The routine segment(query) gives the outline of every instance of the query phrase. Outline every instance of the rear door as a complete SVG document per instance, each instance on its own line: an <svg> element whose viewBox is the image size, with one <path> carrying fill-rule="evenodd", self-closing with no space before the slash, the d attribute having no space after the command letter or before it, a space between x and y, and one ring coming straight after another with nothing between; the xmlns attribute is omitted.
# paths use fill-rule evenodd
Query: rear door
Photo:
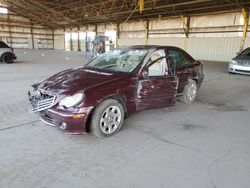
<svg viewBox="0 0 250 188"><path fill-rule="evenodd" d="M168 54L171 55L175 56L176 60L176 74L179 79L179 83L177 93L179 94L183 93L184 89L184 88L187 84L189 79L191 76L193 72L193 64L192 64L194 60L185 52L183 50L176 48L168 48Z"/></svg>
<svg viewBox="0 0 250 188"><path fill-rule="evenodd" d="M167 62L166 55L164 50L158 50L151 55L146 66L142 71L147 71L148 77L141 75L139 77L137 92L137 100L139 109L158 108L162 107L171 106L175 104L176 97L177 93L178 80L175 76L170 74L169 67ZM161 57L164 57L152 64L151 66L147 67L149 63L156 60Z"/></svg>

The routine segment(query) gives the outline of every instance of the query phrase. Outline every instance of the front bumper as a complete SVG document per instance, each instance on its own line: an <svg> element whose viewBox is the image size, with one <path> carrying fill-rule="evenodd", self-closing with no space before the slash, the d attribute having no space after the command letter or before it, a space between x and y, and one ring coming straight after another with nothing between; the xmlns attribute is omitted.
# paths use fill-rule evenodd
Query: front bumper
<svg viewBox="0 0 250 188"><path fill-rule="evenodd" d="M243 66L237 65L230 63L229 62L228 72L232 73L236 73L250 75L250 66Z"/></svg>
<svg viewBox="0 0 250 188"><path fill-rule="evenodd" d="M57 127L67 133L72 134L81 134L86 133L86 124L90 113L93 108L94 107L87 107L77 108L72 111L61 109L55 107L40 112L40 116L42 121L47 124L53 126Z"/></svg>

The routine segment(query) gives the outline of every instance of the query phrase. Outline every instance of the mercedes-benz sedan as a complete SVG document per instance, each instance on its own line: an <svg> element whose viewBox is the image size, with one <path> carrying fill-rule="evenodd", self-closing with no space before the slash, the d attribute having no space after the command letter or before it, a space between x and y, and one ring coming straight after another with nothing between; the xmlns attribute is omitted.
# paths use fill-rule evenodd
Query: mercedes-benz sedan
<svg viewBox="0 0 250 188"><path fill-rule="evenodd" d="M190 55L180 48L168 46L132 46L108 52L92 60L84 66L77 68L66 70L57 74L38 84L33 84L33 90L29 92L29 98L32 105L32 112L38 112L43 122L50 125L59 127L60 129L72 134L81 134L90 131L93 135L105 137L113 135L120 130L124 119L133 113L147 109L166 107L175 105L176 98L178 97L186 103L192 103L195 99L198 90L203 80L203 67L201 62L194 60Z"/></svg>
<svg viewBox="0 0 250 188"><path fill-rule="evenodd" d="M240 53L235 57L233 58L229 64L228 71L230 73L234 73L245 74L250 75L250 48L246 48L245 50Z"/></svg>

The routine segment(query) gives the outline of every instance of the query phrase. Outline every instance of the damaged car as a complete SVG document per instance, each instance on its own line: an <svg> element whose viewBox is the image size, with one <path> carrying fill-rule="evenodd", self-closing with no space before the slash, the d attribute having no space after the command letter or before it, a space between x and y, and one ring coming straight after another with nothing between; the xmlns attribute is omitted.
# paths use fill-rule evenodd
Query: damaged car
<svg viewBox="0 0 250 188"><path fill-rule="evenodd" d="M106 53L92 60L84 66L63 71L53 76L38 84L34 84L32 90L28 92L29 99L32 106L31 112L38 113L44 123L55 126L64 131L71 134L80 134L89 132L99 137L108 137L118 132L122 126L124 118L136 112L148 109L174 106L177 98L188 104L193 103L204 77L202 63L196 60L183 50L177 47L148 45L146 46L133 46L117 49Z"/></svg>

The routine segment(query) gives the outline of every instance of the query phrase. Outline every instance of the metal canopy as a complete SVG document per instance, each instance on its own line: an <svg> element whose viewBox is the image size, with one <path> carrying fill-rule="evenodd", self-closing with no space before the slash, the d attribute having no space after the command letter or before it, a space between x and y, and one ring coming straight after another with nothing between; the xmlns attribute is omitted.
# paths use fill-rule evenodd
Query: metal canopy
<svg viewBox="0 0 250 188"><path fill-rule="evenodd" d="M29 19L35 24L41 24L53 28L72 27L77 27L88 24L109 23L123 23L129 20L149 19L153 18L170 17L183 15L183 16L221 12L241 11L242 8L249 9L250 5L250 0L180 0L2 0L2 4L5 4L8 9L13 12Z"/></svg>

